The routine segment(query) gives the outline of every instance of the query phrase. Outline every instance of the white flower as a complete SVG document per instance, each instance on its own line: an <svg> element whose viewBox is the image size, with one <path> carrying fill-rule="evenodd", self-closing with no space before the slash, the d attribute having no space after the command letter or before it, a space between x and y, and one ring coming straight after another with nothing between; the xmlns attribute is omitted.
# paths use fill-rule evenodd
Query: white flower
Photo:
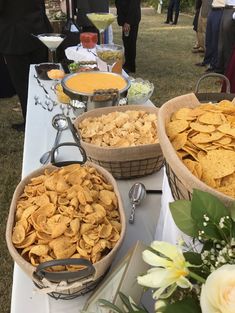
<svg viewBox="0 0 235 313"><path fill-rule="evenodd" d="M201 308L203 313L235 313L235 265L226 264L222 266L210 274L207 279L205 283L202 287L200 299Z"/></svg>
<svg viewBox="0 0 235 313"><path fill-rule="evenodd" d="M210 220L208 216L205 214L204 213L203 217L205 221L209 221Z"/></svg>
<svg viewBox="0 0 235 313"><path fill-rule="evenodd" d="M161 313L164 309L166 306L166 302L162 300L159 300L155 302L155 312L157 313Z"/></svg>
<svg viewBox="0 0 235 313"><path fill-rule="evenodd" d="M221 217L219 224L219 226L221 229L225 227L224 223L225 219L225 217Z"/></svg>
<svg viewBox="0 0 235 313"><path fill-rule="evenodd" d="M148 270L147 274L143 276L139 276L137 279L139 284L145 286L152 288L157 289L152 296L155 298L166 298L170 296L178 286L182 288L191 288L192 286L190 282L186 277L189 273L188 267L191 265L186 261L180 248L171 244L165 242L155 241L151 244L151 248L161 254L163 256L159 256L153 252L146 250L143 253L143 257L144 261L154 267Z"/></svg>

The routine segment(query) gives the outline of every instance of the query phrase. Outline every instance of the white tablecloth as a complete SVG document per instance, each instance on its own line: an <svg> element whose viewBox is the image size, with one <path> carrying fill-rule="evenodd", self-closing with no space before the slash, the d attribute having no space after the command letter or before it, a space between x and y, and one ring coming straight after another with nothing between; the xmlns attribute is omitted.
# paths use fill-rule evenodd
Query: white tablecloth
<svg viewBox="0 0 235 313"><path fill-rule="evenodd" d="M42 89L38 85L34 76L34 68L32 65L30 71L28 106L24 148L22 178L41 166L39 159L41 155L52 147L56 133L56 131L51 125L51 119L57 113L61 113L60 107L56 106L52 112L45 111L40 105L35 106L34 96L37 95L44 103L45 95ZM162 201L162 208L159 223L156 231L157 222L159 217L161 204L161 196L158 194L148 194L144 200L138 207L136 211L136 219L134 225L127 224L127 229L124 241L122 246L118 253L114 263L118 261L137 240L141 240L148 245L154 239L167 239L174 242L176 237L174 232L170 230L174 228L174 223L169 222L170 228L165 222L165 218L169 219L169 210L167 204L171 196L164 178L164 198ZM13 278L12 300L11 313L54 313L67 312L72 313L79 312L88 296L83 296L70 301L60 300L55 300L48 296L37 291L29 277L25 275L19 267L15 264ZM161 189L162 185L163 169L159 172L139 179L125 180L119 180L118 184L123 201L127 220L129 216L131 208L128 197L128 192L133 183L137 181L144 183L147 189ZM72 137L69 131L65 130L62 135L61 142L68 141L73 141ZM50 89L52 81L43 81L46 88L52 97L56 97ZM69 156L64 151L59 153L59 159L65 159ZM72 153L74 157L79 157L75 149ZM152 105L150 101L146 105Z"/></svg>

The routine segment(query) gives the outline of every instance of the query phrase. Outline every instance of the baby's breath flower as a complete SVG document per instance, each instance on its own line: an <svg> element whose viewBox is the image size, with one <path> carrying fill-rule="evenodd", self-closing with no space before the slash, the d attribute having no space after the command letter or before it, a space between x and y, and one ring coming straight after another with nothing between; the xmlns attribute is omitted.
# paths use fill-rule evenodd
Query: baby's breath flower
<svg viewBox="0 0 235 313"><path fill-rule="evenodd" d="M210 220L208 216L205 214L204 213L203 217L205 221L209 221Z"/></svg>
<svg viewBox="0 0 235 313"><path fill-rule="evenodd" d="M221 229L225 227L224 222L224 217L222 217L219 222L219 226Z"/></svg>

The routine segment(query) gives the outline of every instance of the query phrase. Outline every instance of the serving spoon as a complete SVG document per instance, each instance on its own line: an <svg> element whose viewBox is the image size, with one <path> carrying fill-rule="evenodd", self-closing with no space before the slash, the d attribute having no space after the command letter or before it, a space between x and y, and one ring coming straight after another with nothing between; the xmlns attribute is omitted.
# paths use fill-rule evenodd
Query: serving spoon
<svg viewBox="0 0 235 313"><path fill-rule="evenodd" d="M58 114L54 116L52 120L52 125L57 131L57 133L55 139L54 144L51 150L46 152L41 156L40 161L41 164L46 164L50 162L53 148L59 144L60 138L63 130L67 129L68 127L68 123L65 115L61 114Z"/></svg>
<svg viewBox="0 0 235 313"><path fill-rule="evenodd" d="M136 206L140 204L140 203L144 198L146 194L146 190L144 185L142 183L136 182L131 188L129 192L129 198L131 202L132 206L131 213L129 219L129 223L132 224L134 223L135 216L135 212Z"/></svg>

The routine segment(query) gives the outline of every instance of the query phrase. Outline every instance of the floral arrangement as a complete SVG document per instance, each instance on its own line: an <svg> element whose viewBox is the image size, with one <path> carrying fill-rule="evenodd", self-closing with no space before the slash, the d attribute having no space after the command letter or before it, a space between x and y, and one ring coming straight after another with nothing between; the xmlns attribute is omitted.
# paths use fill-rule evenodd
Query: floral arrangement
<svg viewBox="0 0 235 313"><path fill-rule="evenodd" d="M138 276L137 280L140 285L153 289L153 298L156 300L155 305L155 312L160 313L235 313L235 219L234 215L235 207L235 203L229 208L225 207L223 203L211 194L194 189L191 201L185 200L180 200L170 203L170 209L174 220L179 229L185 234L191 237L190 244L185 245L185 242L180 242L177 246L166 242L154 241L148 250L143 251L143 258L151 267L145 275ZM129 306L133 309L125 312L147 312L145 309L131 306L125 297L125 307Z"/></svg>

